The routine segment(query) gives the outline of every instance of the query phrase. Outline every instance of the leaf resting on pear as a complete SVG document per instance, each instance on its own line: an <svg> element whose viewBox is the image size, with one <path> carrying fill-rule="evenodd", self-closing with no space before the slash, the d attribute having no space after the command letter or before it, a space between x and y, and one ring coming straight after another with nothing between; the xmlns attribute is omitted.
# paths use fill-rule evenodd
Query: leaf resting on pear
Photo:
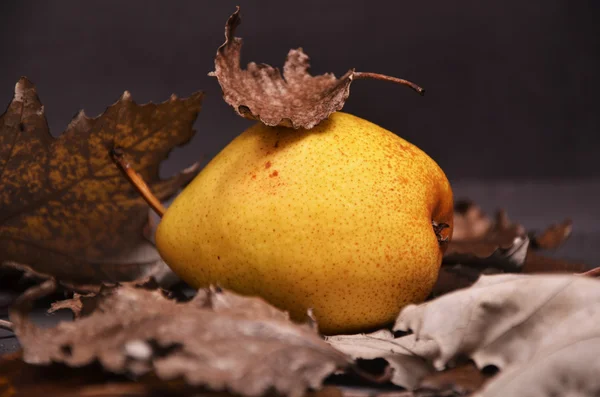
<svg viewBox="0 0 600 397"><path fill-rule="evenodd" d="M82 112L78 113L58 139L50 135L42 106L34 85L24 77L16 85L14 97L0 120L0 264L22 264L36 272L75 282L90 283L106 280L129 280L162 271L165 265L144 232L149 226L149 207L115 165L109 154L112 148L119 147L127 154L134 169L139 172L159 199L164 200L172 196L196 175L198 167L194 166L171 178L159 179L159 165L174 147L188 142L194 134L192 126L200 110L203 94L198 92L185 99L172 98L164 103L137 105L128 92L96 118L89 118Z"/></svg>
<svg viewBox="0 0 600 397"><path fill-rule="evenodd" d="M308 74L309 58L301 48L290 50L283 68L283 77L278 69L265 64L250 62L245 70L240 67L240 58L242 39L234 36L236 29L241 24L240 7L228 19L225 28L226 42L218 48L215 60L215 70L209 74L217 78L223 92L223 99L233 107L238 115L253 120L258 120L269 126L281 126L310 129L334 112L342 109L348 96L355 71L351 69L338 79L331 73L315 76Z"/></svg>
<svg viewBox="0 0 600 397"><path fill-rule="evenodd" d="M99 294L75 298L75 302L63 303L62 308L74 307L81 314L74 322L63 322L50 329L39 328L28 319L28 311L35 300L53 291L55 284L50 280L40 286L32 287L17 301L10 314L16 334L23 348L23 360L32 364L63 363L72 367L81 367L97 360L109 372L139 375L152 373L162 380L184 379L190 386L204 386L214 390L226 390L242 396L259 396L273 390L279 395L302 396L307 389L320 387L325 377L352 364L349 357L328 345L311 325L299 325L290 321L287 314L271 306L259 298L244 297L225 290L212 288L199 290L195 298L183 303L168 298L159 290L146 283L104 287Z"/></svg>

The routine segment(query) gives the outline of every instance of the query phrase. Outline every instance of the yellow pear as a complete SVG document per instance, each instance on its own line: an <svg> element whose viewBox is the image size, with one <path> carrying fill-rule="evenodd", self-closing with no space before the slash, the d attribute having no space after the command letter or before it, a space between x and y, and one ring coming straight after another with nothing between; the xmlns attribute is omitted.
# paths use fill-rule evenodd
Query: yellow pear
<svg viewBox="0 0 600 397"><path fill-rule="evenodd" d="M443 239L450 237L452 230L453 203L451 187L444 173L432 159L417 147L375 124L349 114L337 112L311 130L297 130L281 127L268 127L258 122L236 138L214 158L175 200L161 221L156 234L157 247L167 264L184 280L196 288L216 284L243 294L261 296L273 304L290 312L293 319L304 320L309 307L313 309L321 331L327 334L359 331L381 326L393 321L403 306L426 298L436 280L444 249Z"/></svg>

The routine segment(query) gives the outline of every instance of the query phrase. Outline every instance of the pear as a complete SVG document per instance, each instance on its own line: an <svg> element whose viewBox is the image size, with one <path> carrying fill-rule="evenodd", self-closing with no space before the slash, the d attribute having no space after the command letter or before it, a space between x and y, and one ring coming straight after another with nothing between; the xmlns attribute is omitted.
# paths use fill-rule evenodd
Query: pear
<svg viewBox="0 0 600 397"><path fill-rule="evenodd" d="M389 131L361 118L339 111L310 130L296 130L257 123L238 136L211 161L174 201L159 224L156 236L158 250L168 265L185 281L197 288L215 284L242 294L256 295L289 312L293 319L304 320L308 309L312 309L322 332L326 334L359 332L391 323L406 304L423 301L430 292L437 277L447 239L451 236L453 221L453 199L450 184L441 168L423 151Z"/></svg>

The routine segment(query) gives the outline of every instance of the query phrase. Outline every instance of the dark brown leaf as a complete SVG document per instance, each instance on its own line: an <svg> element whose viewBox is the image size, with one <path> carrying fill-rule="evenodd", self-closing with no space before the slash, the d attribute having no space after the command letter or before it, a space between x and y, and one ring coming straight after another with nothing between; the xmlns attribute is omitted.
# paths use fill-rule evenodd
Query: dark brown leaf
<svg viewBox="0 0 600 397"><path fill-rule="evenodd" d="M290 50L283 68L283 77L278 69L265 64L249 63L246 70L240 68L240 58L242 39L234 36L236 28L241 24L239 8L228 19L225 28L225 42L217 51L215 62L215 71L208 74L217 78L223 92L223 98L239 115L248 119L259 120L269 126L281 126L310 129L333 113L342 109L349 95L350 86L353 80L364 78L376 78L406 85L421 93L425 92L420 87L404 80L372 73L361 73L351 69L338 79L331 73L315 76L309 74L309 58L301 48Z"/></svg>
<svg viewBox="0 0 600 397"><path fill-rule="evenodd" d="M151 376L141 377L134 381L124 376L107 373L98 365L94 364L78 368L71 368L64 365L56 364L45 366L40 366L28 364L23 361L20 352L0 357L0 397L7 397L122 397L160 397L164 396L183 397L196 397L200 395L204 397L225 397L221 394L211 393L191 387L180 381L165 382Z"/></svg>
<svg viewBox="0 0 600 397"><path fill-rule="evenodd" d="M534 251L529 251L522 270L523 273L581 273L587 271L591 266L581 262L557 258L553 258L542 255Z"/></svg>
<svg viewBox="0 0 600 397"><path fill-rule="evenodd" d="M435 284L430 295L430 297L434 298L453 291L471 286L472 284L476 282L480 275L487 269L461 265L460 263L455 265L445 265L441 267Z"/></svg>
<svg viewBox="0 0 600 397"><path fill-rule="evenodd" d="M51 275L63 280L82 282L97 282L101 280L127 280L154 273L164 266L153 245L144 234L149 215L148 206L124 177L108 155L113 147L120 147L131 159L133 168L139 172L159 199L166 199L193 178L197 171L196 165L171 179L161 180L158 173L160 163L174 147L186 143L193 136L192 126L200 109L203 93L196 93L186 99L172 98L164 103L137 105L128 92L96 118L89 118L82 112L77 114L63 133L56 140L49 133L44 111L33 84L24 77L16 85L14 98L0 119L0 263L12 262L25 265L37 272Z"/></svg>
<svg viewBox="0 0 600 397"><path fill-rule="evenodd" d="M533 233L530 238L531 242L531 246L533 249L552 250L556 249L562 245L570 236L572 231L572 220L566 220L559 224L555 224L550 226L540 234Z"/></svg>
<svg viewBox="0 0 600 397"><path fill-rule="evenodd" d="M438 395L461 396L467 396L480 389L488 378L471 362L457 367L438 372L431 373L424 378L415 392L416 395Z"/></svg>
<svg viewBox="0 0 600 397"><path fill-rule="evenodd" d="M497 253L504 257L514 255L526 240L526 233L524 227L510 221L505 211L501 210L497 212L494 220L490 219L478 206L471 202L463 201L455 204L454 226L453 237L446 252L446 262L464 262L470 257L487 258Z"/></svg>
<svg viewBox="0 0 600 397"><path fill-rule="evenodd" d="M285 313L273 308L259 298L246 298L218 289L201 290L193 300L183 304L169 299L158 290L139 288L129 285L103 288L95 299L95 310L71 323L61 323L50 329L39 329L27 319L27 312L33 301L51 291L55 286L51 280L24 293L11 311L11 319L15 326L15 331L24 350L24 361L34 364L47 364L57 362L76 367L89 364L97 360L107 371L139 375L152 373L164 380L183 378L191 386L205 386L214 390L228 390L244 396L260 396L270 389L284 395L300 396L309 388L318 388L325 377L337 370L351 365L351 359L329 346L310 326L293 324Z"/></svg>
<svg viewBox="0 0 600 397"><path fill-rule="evenodd" d="M529 240L523 227L510 221L505 211L497 211L494 222L484 214L479 207L470 202L458 202L455 208L455 227L453 237L444 256L444 264L461 264L481 268L496 268L509 271L516 271L520 269L526 258Z"/></svg>
<svg viewBox="0 0 600 397"><path fill-rule="evenodd" d="M300 49L290 51L283 69L283 78L278 69L265 64L249 63L246 70L240 69L240 54L243 40L234 36L236 28L241 24L239 8L228 19L225 29L226 42L218 49L215 61L215 71L210 74L217 77L223 91L223 96L226 102L231 105L240 116L260 121L270 126L281 125L296 128L311 128L334 112L341 109L349 95L349 88L352 81L353 70L349 71L338 80L332 73L319 76L311 76L307 71L309 67L308 56Z"/></svg>

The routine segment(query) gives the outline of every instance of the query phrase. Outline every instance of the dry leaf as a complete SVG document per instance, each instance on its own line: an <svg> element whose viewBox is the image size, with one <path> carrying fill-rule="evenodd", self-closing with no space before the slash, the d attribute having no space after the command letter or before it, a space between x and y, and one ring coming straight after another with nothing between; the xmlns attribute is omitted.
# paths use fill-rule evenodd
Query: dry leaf
<svg viewBox="0 0 600 397"><path fill-rule="evenodd" d="M587 271L591 267L589 265L581 262L548 257L531 250L528 254L522 269L522 273L581 273Z"/></svg>
<svg viewBox="0 0 600 397"><path fill-rule="evenodd" d="M470 266L464 266L461 264L454 265L445 265L440 268L436 282L430 294L431 299L459 289L467 288L477 281L481 274L491 273L496 270L492 268L478 268Z"/></svg>
<svg viewBox="0 0 600 397"><path fill-rule="evenodd" d="M391 382L408 389L414 389L424 377L434 371L433 367L422 357L432 354L426 350L432 347L436 348L434 344L419 344L415 349L415 342L413 334L397 339L389 330L383 329L373 333L367 334L345 335L331 336L326 339L332 346L355 359L371 360L380 358L386 360L393 370Z"/></svg>
<svg viewBox="0 0 600 397"><path fill-rule="evenodd" d="M412 330L420 344L436 342L437 348L427 358L439 369L443 369L449 362L463 355L472 358L480 369L491 364L501 369L525 363L548 346L556 346L569 337L597 331L597 321L592 314L600 305L600 281L588 277L565 275L496 275L482 277L472 287L454 292L420 305L411 305L402 310L393 329L400 330Z"/></svg>
<svg viewBox="0 0 600 397"><path fill-rule="evenodd" d="M55 139L49 133L44 111L33 84L23 77L16 85L14 98L0 119L0 263L13 262L31 267L36 272L49 274L63 280L82 282L96 282L100 280L127 280L154 273L164 266L153 245L143 234L149 218L148 206L111 160L109 150L119 146L130 157L133 168L139 172L161 200L173 195L197 173L197 167L193 167L170 179L160 180L158 173L160 163L175 146L185 144L193 136L192 126L200 109L203 93L196 93L186 99L172 98L164 103L137 105L128 92L96 118L89 118L82 112L78 113L61 136Z"/></svg>
<svg viewBox="0 0 600 397"><path fill-rule="evenodd" d="M470 201L458 201L455 206L455 225L452 239L445 254L444 262L448 264L457 263L482 267L495 267L506 270L515 271L521 268L526 258L529 242L524 227L510 221L505 211L498 211L494 221L487 217L480 208Z"/></svg>
<svg viewBox="0 0 600 397"><path fill-rule="evenodd" d="M200 395L198 389L189 387L183 382L165 382L152 377L139 378L134 381L123 376L106 373L97 365L91 365L78 368L71 368L58 364L47 366L30 365L22 361L20 352L0 357L0 397L36 397L40 396L49 397L122 397L126 396L147 397L167 396L180 397L196 397ZM202 397L224 397L213 393L202 391Z"/></svg>
<svg viewBox="0 0 600 397"><path fill-rule="evenodd" d="M485 269L493 268L504 271L515 272L581 272L589 266L578 263L572 263L568 261L546 258L532 252L538 250L547 250L556 249L566 241L572 232L572 222L568 219L559 224L549 226L546 230L540 233L531 232L527 234L523 226L510 221L505 211L499 210L494 221L489 217L476 205L472 201L463 200L457 202L455 206L455 223L453 237L446 252L443 263L447 265L460 264ZM450 290L447 281L444 290ZM464 286L460 282L457 288Z"/></svg>
<svg viewBox="0 0 600 397"><path fill-rule="evenodd" d="M513 367L501 372L481 390L472 396L483 397L503 397L508 396L531 397L565 396L588 397L597 397L600 393L600 343L600 331L586 338L579 337L558 342L559 346L554 346L549 349L539 352L533 359L522 365ZM596 314L595 321L600 319Z"/></svg>
<svg viewBox="0 0 600 397"><path fill-rule="evenodd" d="M168 299L159 291L125 285L118 287L105 287L95 298L95 311L72 322L64 322L51 329L39 329L27 319L26 312L34 300L48 292L54 287L50 281L26 291L11 311L11 319L24 352L24 360L29 363L42 364L57 362L73 366L82 366L98 360L106 370L118 373L145 374L153 371L160 379L167 380L183 377L189 385L206 386L214 390L227 390L245 396L260 396L271 389L283 395L300 396L309 388L319 388L324 378L336 371L352 364L351 359L329 346L310 326L293 324L286 314L272 307L259 298L246 298L218 289L201 290L193 300L183 303Z"/></svg>
<svg viewBox="0 0 600 397"><path fill-rule="evenodd" d="M439 372L432 373L423 378L419 385L418 389L415 394L420 395L453 396L467 396L480 389L488 378L471 362L459 366Z"/></svg>
<svg viewBox="0 0 600 397"><path fill-rule="evenodd" d="M235 31L241 22L239 8L229 17L225 29L226 42L218 49L215 61L215 71L210 74L216 77L223 91L223 98L242 117L261 121L265 124L271 126L281 125L296 128L311 128L334 112L341 109L349 95L349 88L352 81L353 70L348 71L344 76L337 80L333 74L326 74L319 76L311 76L307 71L309 67L308 56L300 49L290 51L283 69L283 78L278 69L265 64L249 63L246 70L240 69L240 55L243 39L234 37Z"/></svg>
<svg viewBox="0 0 600 397"><path fill-rule="evenodd" d="M564 220L562 223L549 226L546 230L539 234L533 233L530 238L532 243L531 245L533 249L553 250L558 248L570 237L572 230L572 220Z"/></svg>
<svg viewBox="0 0 600 397"><path fill-rule="evenodd" d="M523 396L567 395L578 390L585 396L597 395L597 374L600 363L598 359L600 339L600 280L572 275L508 275L483 276L472 286L419 305L408 305L399 315L394 330L414 333L395 338L386 330L370 335L341 336L329 340L337 348L355 357L384 358L407 378L402 381L415 389L414 394L445 389L444 383L452 385L452 395L471 392L486 378L467 376L463 383L458 378L445 381L442 374L431 371L420 374L414 372L414 366L404 361L407 354L413 360L425 360L420 366L432 365L440 371L446 370L466 358L471 358L480 369L491 366L501 369L501 373L492 379L482 391L482 396ZM554 394L537 394L540 390L553 391Z"/></svg>
<svg viewBox="0 0 600 397"><path fill-rule="evenodd" d="M310 129L334 112L342 109L349 95L350 86L353 80L363 78L377 78L407 85L422 94L424 89L404 80L370 73L355 72L353 68L338 79L331 73L315 76L309 74L309 58L301 48L289 51L283 70L283 77L278 69L265 64L248 63L246 71L240 68L240 58L242 39L234 36L236 28L241 24L239 8L228 19L225 28L225 42L217 51L215 62L215 71L208 74L217 78L223 92L223 98L240 116L253 120L259 120L269 126L281 126Z"/></svg>
<svg viewBox="0 0 600 397"><path fill-rule="evenodd" d="M494 226L494 223L490 217L485 214L481 208L473 202L468 200L458 200L454 206L454 226L452 238L453 240L462 241L468 241L477 240L486 235L490 229Z"/></svg>
<svg viewBox="0 0 600 397"><path fill-rule="evenodd" d="M458 367L437 372L426 358L436 353L436 345L434 341L421 343L416 340L414 334L396 337L386 328L369 334L343 335L327 337L327 341L334 347L356 359L368 360L385 359L393 371L391 380L393 384L415 391L415 395L439 395L450 392L454 395L467 395L476 390L482 385L486 378L473 364L466 364Z"/></svg>

